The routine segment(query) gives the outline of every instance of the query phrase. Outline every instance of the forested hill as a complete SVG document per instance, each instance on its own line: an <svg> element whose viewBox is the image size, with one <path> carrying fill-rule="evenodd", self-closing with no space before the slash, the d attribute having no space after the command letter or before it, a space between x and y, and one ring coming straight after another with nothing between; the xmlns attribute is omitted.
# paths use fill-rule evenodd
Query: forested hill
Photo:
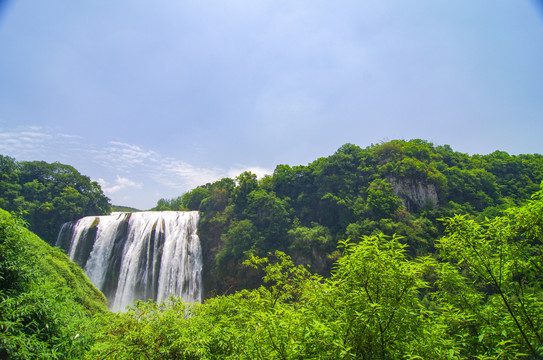
<svg viewBox="0 0 543 360"><path fill-rule="evenodd" d="M0 208L18 213L27 221L31 230L49 243L54 243L61 225L65 222L75 220L88 215L98 215L109 214L111 206L108 199L103 193L98 183L91 181L89 177L82 175L71 166L58 163L47 163L43 161L18 162L11 157L0 155Z"/></svg>
<svg viewBox="0 0 543 360"><path fill-rule="evenodd" d="M468 214L481 219L501 214L507 207L524 202L538 190L543 177L543 158L540 154L512 156L500 150L488 155L470 155L454 151L449 145L437 146L427 141L417 140L393 140L364 148L351 144L345 144L334 154L301 166L278 165L273 174L258 180L255 174L244 172L234 180L227 178L197 188L175 199L158 201L156 209L199 210L202 214L200 236L204 244L206 289L210 295L256 285L260 278L239 265L252 254L262 255L275 250L286 251L298 263L310 263L313 271L326 274L338 255L337 248L338 241L349 238L355 241L364 235L382 233L403 235L411 256L434 252L434 240L442 235L445 226L439 219L457 214Z"/></svg>
<svg viewBox="0 0 543 360"><path fill-rule="evenodd" d="M278 165L273 174L259 180L249 172L199 187L175 199L158 201L157 209L198 210L202 213L199 233L203 246L206 296L231 292L229 296L216 296L194 306L172 297L166 303L138 302L126 313L106 312L104 298L59 250L51 248L25 229L23 220L0 210L0 358L163 359L370 359L449 359L456 358L543 359L542 243L543 225L543 159L541 155L511 156L503 152L470 156L420 140L396 140L363 148L348 143L332 155L303 166ZM61 219L109 212L110 204L97 185L68 165L37 162L19 163L8 157L0 157L0 206L20 212L34 227L53 234ZM330 276L315 275L292 263L311 264L311 270ZM257 289L233 292L244 287Z"/></svg>
<svg viewBox="0 0 543 360"><path fill-rule="evenodd" d="M262 256L276 250L286 251L298 264L310 264L313 271L326 275L339 255L337 248L339 241L349 238L356 242L361 236L380 233L403 236L402 243L407 243L410 257L434 252L434 241L443 234L444 226L439 219L458 214L469 214L480 219L499 215L508 207L522 203L538 190L543 177L543 158L540 154L512 156L500 150L488 155L470 155L454 151L450 146L436 146L428 141L418 140L394 140L362 148L352 144L344 144L334 155L320 158L309 164L296 166L278 165L273 174L258 180L254 174L244 172L235 179L226 178L197 188L175 199L158 201L156 210L197 210L201 212L200 236L203 245L206 296L258 285L261 277L240 265L253 254ZM108 214L112 207L99 185L70 166L57 163L49 164L42 161L18 162L7 156L0 156L0 208L21 213L31 230L50 243L54 243L61 224L88 215Z"/></svg>

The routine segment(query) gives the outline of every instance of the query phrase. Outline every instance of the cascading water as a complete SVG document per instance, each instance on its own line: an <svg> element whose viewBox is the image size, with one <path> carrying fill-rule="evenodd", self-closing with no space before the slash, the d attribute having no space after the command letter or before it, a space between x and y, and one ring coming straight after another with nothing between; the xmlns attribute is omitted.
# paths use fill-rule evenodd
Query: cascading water
<svg viewBox="0 0 543 360"><path fill-rule="evenodd" d="M137 299L162 301L173 295L180 296L185 302L201 302L201 280L202 260L200 243L197 232L199 217L198 212L185 212L165 211L158 212L114 213L108 216L86 217L63 225L58 236L56 246L64 249L72 260L79 264L96 287L107 296L109 310L118 311L123 310Z"/></svg>

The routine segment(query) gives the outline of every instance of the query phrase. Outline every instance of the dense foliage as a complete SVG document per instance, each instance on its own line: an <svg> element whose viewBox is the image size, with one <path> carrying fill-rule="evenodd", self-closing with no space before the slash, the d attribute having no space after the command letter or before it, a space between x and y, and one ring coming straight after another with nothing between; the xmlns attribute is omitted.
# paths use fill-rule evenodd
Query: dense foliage
<svg viewBox="0 0 543 360"><path fill-rule="evenodd" d="M543 157L539 155L511 156L503 152L471 156L420 140L394 140L363 149L346 143L335 154L304 166L278 165L273 174L259 180L249 172L197 188L175 199L158 201L158 210L200 210L202 217L200 228L210 289L231 294L209 298L204 304L186 304L175 297L164 303L138 302L124 314L105 311L105 299L71 261L24 228L24 220L0 210L0 358L184 359L543 359L543 184ZM0 157L0 205L21 213L32 228L53 240L61 222L86 215L107 213L111 207L98 186L69 166L39 162L19 163L9 157Z"/></svg>
<svg viewBox="0 0 543 360"><path fill-rule="evenodd" d="M409 245L409 256L429 254L434 251L434 240L442 235L445 228L437 219L458 214L468 214L480 218L503 214L504 209L527 200L538 189L543 177L543 156L537 154L512 156L500 150L488 155L469 155L453 151L449 146L436 146L424 140L395 140L363 148L346 143L332 156L321 158L305 166L278 165L273 174L258 180L254 174L245 171L234 180L227 178L199 187L173 200L160 199L156 209L168 210L199 210L202 214L200 236L204 243L205 267L208 272L206 289L217 289L217 293L259 285L258 277L242 268L241 263L254 255L263 256L271 251L280 250L290 255L296 264L310 264L313 271L322 274L329 273L331 265L337 257L337 245L341 240L379 234L403 236L402 243Z"/></svg>
<svg viewBox="0 0 543 360"><path fill-rule="evenodd" d="M50 164L42 161L18 162L7 156L0 155L0 209L21 213L23 218L27 221L31 230L49 243L54 243L61 225L65 222L72 221L88 215L98 215L109 214L110 210L109 200L103 193L98 183L90 181L89 177L82 175L71 166L58 163Z"/></svg>
<svg viewBox="0 0 543 360"><path fill-rule="evenodd" d="M244 263L250 266L264 269L264 286L210 299L201 305L187 305L173 298L163 304L139 302L127 313L104 315L98 319L94 334L96 341L87 356L91 358L130 359L427 359L543 359L543 190L524 206L504 210L503 216L477 221L465 216L446 218L446 236L437 241L435 256L408 256L408 247L399 236L374 235L364 236L357 242L343 241L338 248L342 254L328 279L311 273L303 266L294 264L289 256L279 251L265 258L252 257Z"/></svg>
<svg viewBox="0 0 543 360"><path fill-rule="evenodd" d="M81 358L92 340L86 334L92 315L106 311L106 302L105 298L90 282L79 267L68 259L64 253L51 247L26 229L21 221L3 210L0 211L0 359L68 359Z"/></svg>

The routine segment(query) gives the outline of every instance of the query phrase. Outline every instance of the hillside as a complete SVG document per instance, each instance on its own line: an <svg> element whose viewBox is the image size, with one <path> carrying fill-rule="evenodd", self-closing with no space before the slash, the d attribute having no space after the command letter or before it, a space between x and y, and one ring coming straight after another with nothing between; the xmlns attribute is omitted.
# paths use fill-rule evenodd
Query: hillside
<svg viewBox="0 0 543 360"><path fill-rule="evenodd" d="M201 214L199 234L202 241L204 260L204 285L207 297L258 286L261 282L259 272L246 270L241 263L252 255L264 256L269 252L280 250L290 255L296 264L310 264L312 272L327 275L338 256L337 244L346 238L356 241L362 236L379 234L403 236L402 242L409 245L409 257L434 253L434 240L443 235L444 225L439 219L458 214L467 214L478 219L499 215L508 207L521 204L537 191L543 178L543 158L540 154L512 155L499 151L486 155L469 155L455 151L448 145L435 145L423 139L394 140L362 148L352 144L344 144L332 155L318 159L306 165L278 165L273 174L260 179L246 171L234 179L226 178L196 188L175 199L159 199L155 210L198 210ZM99 185L70 166L58 163L48 164L42 161L18 162L9 157L0 155L0 206L20 214L32 230L49 243L54 243L61 224L88 215L108 214L112 208Z"/></svg>
<svg viewBox="0 0 543 360"><path fill-rule="evenodd" d="M251 257L246 263L247 267L264 271L264 285L252 290L243 290L230 295L210 298L203 305L188 305L175 298L164 304L138 302L130 311L105 317L97 332L98 338L86 358L93 359L109 356L118 359L383 359L543 359L543 311L542 273L543 191L539 191L524 206L508 208L502 216L478 222L463 214L446 220L446 236L435 240L436 250L433 256L413 257L409 255L409 247L397 236L372 235L362 237L355 242L341 241L337 250L343 255L337 261L330 276L322 277L311 273L302 266L295 266L290 257L278 251L263 258Z"/></svg>
<svg viewBox="0 0 543 360"><path fill-rule="evenodd" d="M157 210L199 210L201 215L199 234L203 248L206 303L189 305L173 297L164 303L138 302L126 313L107 312L103 295L97 291L74 263L25 228L26 222L0 210L0 358L40 358L253 359L466 358L542 358L543 345L541 237L543 225L543 157L537 154L513 156L500 151L487 155L467 155L421 140L395 140L363 148L348 143L329 157L320 158L307 165L278 165L273 174L260 179L248 172L198 187L173 200L159 199ZM33 225L45 226L86 211L105 211L111 209L97 184L89 194L75 185L88 182L72 168L59 164L31 163L22 165L3 157L3 167L14 165L14 171L2 173L0 200L17 208L30 222L43 212L52 216ZM105 205L101 210L82 206L95 197Z"/></svg>
<svg viewBox="0 0 543 360"><path fill-rule="evenodd" d="M156 209L178 209L199 210L202 214L200 237L204 245L206 290L209 296L260 285L260 274L242 267L241 263L253 254L261 256L279 249L290 255L297 264L310 264L312 271L327 275L338 256L337 243L349 238L355 241L362 236L379 234L403 236L402 243L409 245L409 256L434 253L434 240L442 236L445 226L439 219L458 214L466 214L479 219L503 214L504 209L525 202L538 189L543 177L543 158L540 154L512 156L500 150L488 155L470 155L454 151L449 145L437 146L427 141L417 139L409 141L394 140L362 148L352 144L345 144L331 156L320 158L307 165L278 165L273 174L258 180L254 174L246 172L233 179L226 178L197 188L175 199L160 199Z"/></svg>
<svg viewBox="0 0 543 360"><path fill-rule="evenodd" d="M20 359L57 357L69 359L80 357L89 341L84 337L82 332L89 323L92 315L106 311L106 299L90 282L81 269L59 250L50 246L25 228L22 222L5 211L0 209L0 296L2 300L0 307L0 358Z"/></svg>

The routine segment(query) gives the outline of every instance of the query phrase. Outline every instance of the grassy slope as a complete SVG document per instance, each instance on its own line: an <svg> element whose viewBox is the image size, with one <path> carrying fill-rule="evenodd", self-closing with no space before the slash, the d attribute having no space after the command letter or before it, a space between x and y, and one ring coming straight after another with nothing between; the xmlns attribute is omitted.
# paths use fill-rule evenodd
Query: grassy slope
<svg viewBox="0 0 543 360"><path fill-rule="evenodd" d="M56 287L67 288L73 290L75 300L82 305L89 313L89 315L103 311L107 311L106 300L105 296L91 283L80 267L73 262L60 250L51 246L30 231L23 228L23 240L26 244L26 251L37 260L38 266L46 280L54 283ZM12 217L9 213L0 208L0 218Z"/></svg>

